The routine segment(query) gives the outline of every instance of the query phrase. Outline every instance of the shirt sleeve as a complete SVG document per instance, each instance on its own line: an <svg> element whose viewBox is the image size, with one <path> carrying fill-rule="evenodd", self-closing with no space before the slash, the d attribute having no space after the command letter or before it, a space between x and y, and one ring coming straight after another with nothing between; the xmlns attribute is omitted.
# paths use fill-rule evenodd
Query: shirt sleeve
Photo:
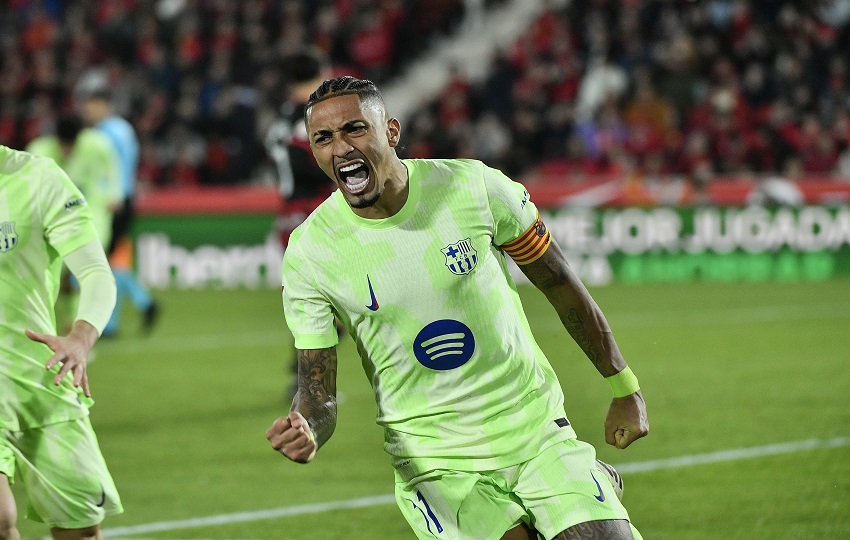
<svg viewBox="0 0 850 540"><path fill-rule="evenodd" d="M67 255L64 260L70 271L77 279L80 285L80 298L75 319L86 321L96 328L99 336L111 317L116 301L116 286L114 277L102 248L98 239L93 239Z"/></svg>
<svg viewBox="0 0 850 540"><path fill-rule="evenodd" d="M284 254L282 269L282 293L284 312L287 324L295 339L295 347L299 349L317 349L333 347L337 344L339 339L336 329L333 310L329 302L316 287L314 276L309 262L302 257L297 244L290 244Z"/></svg>
<svg viewBox="0 0 850 540"><path fill-rule="evenodd" d="M498 170L484 167L484 177L490 209L494 220L493 243L510 256L519 265L528 264L536 260L544 254L551 242L551 235L542 221L535 205L531 202L529 193L522 185L511 180Z"/></svg>
<svg viewBox="0 0 850 540"><path fill-rule="evenodd" d="M51 161L44 170L40 180L41 188L37 191L41 200L41 209L46 240L62 257L94 239L98 238L93 222L92 214L86 200L80 191L58 165Z"/></svg>

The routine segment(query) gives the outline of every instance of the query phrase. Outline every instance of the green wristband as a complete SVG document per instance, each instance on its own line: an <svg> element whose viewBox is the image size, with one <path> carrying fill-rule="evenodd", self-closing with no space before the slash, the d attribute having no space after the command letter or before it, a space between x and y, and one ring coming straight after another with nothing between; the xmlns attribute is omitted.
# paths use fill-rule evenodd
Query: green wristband
<svg viewBox="0 0 850 540"><path fill-rule="evenodd" d="M638 379L627 365L624 369L612 376L606 377L606 379L611 387L614 397L617 398L628 396L640 390Z"/></svg>

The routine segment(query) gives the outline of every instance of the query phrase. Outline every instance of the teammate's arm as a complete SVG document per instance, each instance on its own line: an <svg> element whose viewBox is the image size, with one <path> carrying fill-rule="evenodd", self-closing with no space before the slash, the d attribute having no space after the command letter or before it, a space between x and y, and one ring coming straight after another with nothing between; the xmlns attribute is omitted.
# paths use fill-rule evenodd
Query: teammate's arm
<svg viewBox="0 0 850 540"><path fill-rule="evenodd" d="M337 365L337 357L336 346L318 349L297 349L298 377L298 389L288 416L277 418L266 434L267 439L272 443L272 447L294 462L307 463L314 459L316 451L330 438L335 428L337 417L336 385Z"/></svg>
<svg viewBox="0 0 850 540"><path fill-rule="evenodd" d="M76 277L80 285L80 298L75 322L67 336L56 336L38 333L26 329L26 334L30 339L46 344L54 353L47 362L45 367L49 369L61 362L62 367L53 380L57 386L69 372L73 372L73 386L81 386L86 396L91 396L87 378L86 367L88 354L111 316L116 300L116 287L113 274L109 266L99 240L95 238L65 256L64 260L69 269Z"/></svg>
<svg viewBox="0 0 850 540"><path fill-rule="evenodd" d="M529 279L546 297L555 309L563 325L603 377L612 377L626 368L626 363L616 343L606 318L581 281L571 269L559 247L552 241L538 259L518 266ZM635 440L646 435L649 428L645 405L641 392L637 391L624 397L615 397L610 405L605 424L606 442L619 448L625 448Z"/></svg>

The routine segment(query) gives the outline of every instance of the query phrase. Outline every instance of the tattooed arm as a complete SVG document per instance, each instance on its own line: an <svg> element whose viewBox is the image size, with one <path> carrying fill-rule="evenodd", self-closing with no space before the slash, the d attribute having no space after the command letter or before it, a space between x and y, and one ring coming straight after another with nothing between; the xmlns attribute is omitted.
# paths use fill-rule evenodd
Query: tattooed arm
<svg viewBox="0 0 850 540"><path fill-rule="evenodd" d="M278 418L269 429L266 434L273 448L292 460L301 463L308 463L314 458L316 452L330 437L335 429L337 414L336 391L337 355L335 347L319 349L297 350L298 374L298 391L293 401L289 416Z"/></svg>
<svg viewBox="0 0 850 540"><path fill-rule="evenodd" d="M603 377L615 375L626 367L626 363L616 343L608 323L600 309L578 277L573 273L559 247L553 241L542 256L533 262L519 267L529 279L544 294L555 309L563 325ZM614 398L608 412L605 428L607 442L620 448L624 448L649 432L644 400L640 391L625 397Z"/></svg>
<svg viewBox="0 0 850 540"><path fill-rule="evenodd" d="M316 443L320 447L329 439L335 429L337 416L336 387L337 365L337 357L336 346L331 348L307 350L297 350L298 376L298 390L292 404L290 411L297 411L306 419L316 437Z"/></svg>

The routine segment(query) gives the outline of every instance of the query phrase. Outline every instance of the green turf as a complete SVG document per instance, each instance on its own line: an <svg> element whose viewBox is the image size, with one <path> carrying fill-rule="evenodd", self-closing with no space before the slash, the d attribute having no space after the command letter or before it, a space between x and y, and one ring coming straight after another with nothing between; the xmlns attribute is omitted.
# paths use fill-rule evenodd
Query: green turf
<svg viewBox="0 0 850 540"><path fill-rule="evenodd" d="M289 381L290 338L283 322L279 295L273 290L247 291L162 292L158 295L163 307L161 323L148 338L137 334L138 319L128 310L122 337L100 343L89 376L97 403L91 414L104 453L123 498L126 513L107 520L105 529L388 494L392 493L392 474L374 418L375 404L350 340L344 339L340 349L339 389L344 395L336 434L311 465L298 466L271 451L263 434L274 418L288 410L281 397ZM537 290L522 288L523 298L534 332L559 374L566 396L567 411L580 437L596 446L601 458L613 464L642 461L809 439L850 438L850 280L800 284L686 284L643 286L612 286L591 290L610 320L621 348L640 379L649 408L652 435L623 452L604 445L602 427L610 391L558 324L553 312ZM646 539L850 539L850 447L832 448L625 475L627 508ZM413 539L396 507L388 505L139 534L127 538L303 539L324 538ZM24 538L42 538L46 529L23 519L18 524ZM24 503L19 484L14 491Z"/></svg>

